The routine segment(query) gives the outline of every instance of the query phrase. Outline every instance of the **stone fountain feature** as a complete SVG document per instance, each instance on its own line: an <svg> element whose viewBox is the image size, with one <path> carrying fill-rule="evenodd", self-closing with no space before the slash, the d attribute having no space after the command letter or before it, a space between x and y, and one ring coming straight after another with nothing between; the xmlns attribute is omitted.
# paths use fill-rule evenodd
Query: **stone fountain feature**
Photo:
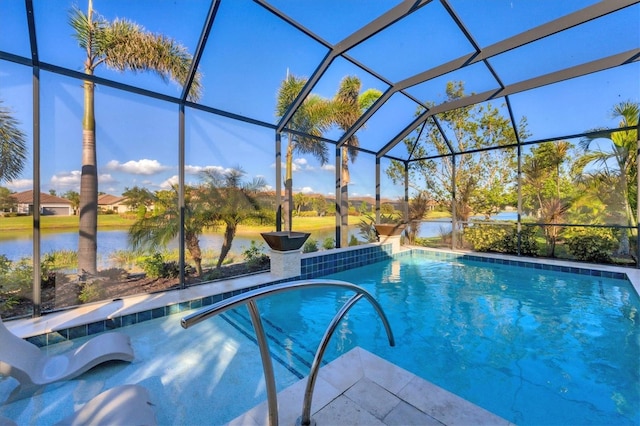
<svg viewBox="0 0 640 426"><path fill-rule="evenodd" d="M311 233L288 231L271 232L261 233L261 235L270 248L270 270L272 275L279 279L285 278L298 277L301 273L301 249Z"/></svg>

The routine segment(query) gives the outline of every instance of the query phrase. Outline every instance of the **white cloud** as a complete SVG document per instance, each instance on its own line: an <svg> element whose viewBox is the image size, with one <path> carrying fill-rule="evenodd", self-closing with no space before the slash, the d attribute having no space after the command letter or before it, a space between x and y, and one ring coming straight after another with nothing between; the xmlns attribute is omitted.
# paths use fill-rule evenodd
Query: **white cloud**
<svg viewBox="0 0 640 426"><path fill-rule="evenodd" d="M204 171L215 171L224 172L228 170L230 170L220 166L201 166L185 165L185 173L188 174L196 175Z"/></svg>
<svg viewBox="0 0 640 426"><path fill-rule="evenodd" d="M98 176L98 180L99 184L108 183L114 183L119 182L110 174L101 174Z"/></svg>
<svg viewBox="0 0 640 426"><path fill-rule="evenodd" d="M80 183L81 175L81 171L76 170L69 172L61 172L51 177L51 183L53 187L59 188L79 187Z"/></svg>
<svg viewBox="0 0 640 426"><path fill-rule="evenodd" d="M33 188L33 180L29 179L15 179L6 183L6 187L13 191L20 192L24 190Z"/></svg>
<svg viewBox="0 0 640 426"><path fill-rule="evenodd" d="M301 187L300 192L301 192L305 194L313 193L314 192L313 188L307 186L302 188Z"/></svg>
<svg viewBox="0 0 640 426"><path fill-rule="evenodd" d="M109 170L114 170L127 173L139 175L152 175L171 169L171 167L162 165L156 160L143 159L138 161L129 161L125 163L121 163L116 160L112 160L107 163L105 167Z"/></svg>
<svg viewBox="0 0 640 426"><path fill-rule="evenodd" d="M324 171L328 171L335 172L335 165L331 164L326 164L320 167Z"/></svg>
<svg viewBox="0 0 640 426"><path fill-rule="evenodd" d="M161 189L171 189L172 186L178 184L178 177L179 176L175 175L163 181L160 185L159 185Z"/></svg>
<svg viewBox="0 0 640 426"><path fill-rule="evenodd" d="M81 172L77 170L69 172L61 172L55 175L53 175L50 181L50 186L58 191L71 190L80 191ZM98 183L102 190L113 191L112 187L104 188L104 185L118 183L118 180L114 178L111 174L103 173L98 176Z"/></svg>

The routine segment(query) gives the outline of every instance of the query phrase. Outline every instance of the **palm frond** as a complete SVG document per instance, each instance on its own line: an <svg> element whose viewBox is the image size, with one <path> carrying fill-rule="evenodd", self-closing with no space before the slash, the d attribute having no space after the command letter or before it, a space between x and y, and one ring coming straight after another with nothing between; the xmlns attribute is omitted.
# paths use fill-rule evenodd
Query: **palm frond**
<svg viewBox="0 0 640 426"><path fill-rule="evenodd" d="M6 180L9 181L19 177L24 167L27 157L26 134L20 129L18 121L13 117L10 110L1 106L0 100L0 181Z"/></svg>

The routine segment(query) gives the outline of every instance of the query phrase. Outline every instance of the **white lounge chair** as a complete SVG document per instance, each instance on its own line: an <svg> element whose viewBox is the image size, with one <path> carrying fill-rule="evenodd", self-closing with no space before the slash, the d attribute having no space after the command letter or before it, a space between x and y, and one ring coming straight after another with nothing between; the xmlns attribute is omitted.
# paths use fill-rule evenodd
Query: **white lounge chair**
<svg viewBox="0 0 640 426"><path fill-rule="evenodd" d="M134 357L129 336L122 333L114 332L98 335L78 347L58 355L48 356L43 350L10 332L0 318L0 374L13 377L19 382L20 386L12 394L13 398L41 386L75 377L102 363L109 361L132 361Z"/></svg>

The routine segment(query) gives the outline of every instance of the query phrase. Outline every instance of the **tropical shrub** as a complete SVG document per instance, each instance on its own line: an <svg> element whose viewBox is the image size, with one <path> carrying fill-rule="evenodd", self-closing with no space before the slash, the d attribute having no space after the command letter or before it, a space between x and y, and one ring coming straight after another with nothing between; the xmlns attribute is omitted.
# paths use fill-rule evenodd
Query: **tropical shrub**
<svg viewBox="0 0 640 426"><path fill-rule="evenodd" d="M335 239L331 237L326 237L328 238L325 238L322 244L323 249L329 250L335 248Z"/></svg>
<svg viewBox="0 0 640 426"><path fill-rule="evenodd" d="M570 252L576 259L589 262L608 263L612 261L610 253L616 245L616 241L611 230L602 228L585 228L581 229L575 229L568 232L565 238L565 243L568 247Z"/></svg>
<svg viewBox="0 0 640 426"><path fill-rule="evenodd" d="M465 240L472 244L474 250L484 252L496 252L508 254L518 254L518 233L515 225L504 225L477 223L464 229L464 236ZM524 226L520 233L520 254L530 256L537 256L539 252L539 247L535 238L535 228Z"/></svg>
<svg viewBox="0 0 640 426"><path fill-rule="evenodd" d="M143 258L139 266L143 269L147 276L153 278L174 278L179 276L179 264L175 261L165 261L161 253L154 253L153 255Z"/></svg>
<svg viewBox="0 0 640 426"><path fill-rule="evenodd" d="M314 239L309 238L305 243L303 247L303 253L317 252L318 250L318 245L316 240Z"/></svg>
<svg viewBox="0 0 640 426"><path fill-rule="evenodd" d="M250 247L243 251L243 256L245 260L247 267L251 268L255 268L269 261L269 257L263 252L264 247L262 243L258 244L253 240L250 241Z"/></svg>

